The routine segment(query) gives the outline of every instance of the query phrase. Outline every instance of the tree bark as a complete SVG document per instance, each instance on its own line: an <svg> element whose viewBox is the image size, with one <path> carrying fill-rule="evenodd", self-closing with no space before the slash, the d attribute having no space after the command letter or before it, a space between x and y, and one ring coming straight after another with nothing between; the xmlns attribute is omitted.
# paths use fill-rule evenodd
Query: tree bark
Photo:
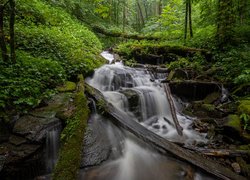
<svg viewBox="0 0 250 180"><path fill-rule="evenodd" d="M4 5L1 5L0 3L0 44L2 53L2 57L3 61L7 63L8 61L8 57L6 45L5 41L4 32L3 22L4 12Z"/></svg>
<svg viewBox="0 0 250 180"><path fill-rule="evenodd" d="M187 0L186 0L185 4L186 4L185 19L185 23L184 32L184 40L188 39L187 38L187 34L188 24L188 4Z"/></svg>
<svg viewBox="0 0 250 180"><path fill-rule="evenodd" d="M178 119L176 115L176 112L173 100L171 96L171 92L168 84L164 84L164 87L165 91L170 107L172 117L176 128L177 132L180 136L183 136L183 129L180 125L178 121Z"/></svg>
<svg viewBox="0 0 250 180"><path fill-rule="evenodd" d="M110 117L109 119L115 124L129 131L139 138L155 147L158 150L163 153L170 153L179 159L187 162L191 164L196 167L198 167L211 174L219 178L226 180L232 179L235 180L244 180L247 179L235 173L221 165L210 159L206 159L202 156L187 150L161 137L157 135L151 131L147 129L135 121L129 116L118 109L111 104L106 101L102 93L98 90L86 84L86 90L89 95L93 96L95 100L99 101L102 106L101 108L104 113Z"/></svg>
<svg viewBox="0 0 250 180"><path fill-rule="evenodd" d="M189 1L188 6L189 12L188 10L189 16L189 24L190 36L192 39L193 35L192 24L192 13L191 4L191 0L187 0Z"/></svg>
<svg viewBox="0 0 250 180"><path fill-rule="evenodd" d="M11 61L14 65L16 62L15 46L15 36L14 32L15 16L15 0L10 0L9 4L10 2L10 51Z"/></svg>

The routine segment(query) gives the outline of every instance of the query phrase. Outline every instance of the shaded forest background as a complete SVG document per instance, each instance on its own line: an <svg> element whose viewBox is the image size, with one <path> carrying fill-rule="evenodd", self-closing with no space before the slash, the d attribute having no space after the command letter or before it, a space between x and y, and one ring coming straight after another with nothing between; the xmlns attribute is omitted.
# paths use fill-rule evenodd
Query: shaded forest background
<svg viewBox="0 0 250 180"><path fill-rule="evenodd" d="M249 44L250 36L250 2L246 0L80 0L18 0L0 0L0 38L1 44L0 71L0 108L5 112L16 110L26 111L43 103L45 99L56 93L55 87L68 80L75 80L78 73L82 73L86 77L97 67L105 62L99 55L104 48L114 47L115 51L128 57L127 64L132 64L135 60L130 55L135 49L142 48L144 53L148 53L149 47L182 46L205 49L212 52L212 57L208 60L199 54L191 57L178 57L172 62L166 63L167 68L192 68L199 72L214 70L213 80L230 83L237 86L250 84L250 48Z"/></svg>

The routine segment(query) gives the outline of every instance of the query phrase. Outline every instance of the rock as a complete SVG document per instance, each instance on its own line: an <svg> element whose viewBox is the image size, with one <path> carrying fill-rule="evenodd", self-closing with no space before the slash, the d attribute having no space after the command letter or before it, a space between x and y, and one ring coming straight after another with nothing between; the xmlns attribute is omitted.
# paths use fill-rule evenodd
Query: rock
<svg viewBox="0 0 250 180"><path fill-rule="evenodd" d="M141 121L142 120L140 106L140 99L138 94L139 93L132 89L125 89L121 91L119 91L127 97L129 104L129 110L134 113L135 116L138 117L139 121Z"/></svg>
<svg viewBox="0 0 250 180"><path fill-rule="evenodd" d="M2 170L6 160L6 156L1 156L0 154L0 173Z"/></svg>
<svg viewBox="0 0 250 180"><path fill-rule="evenodd" d="M116 129L114 129L112 124L108 124L104 119L104 118L98 115L92 115L90 119L88 124L88 128L85 134L83 149L82 154L81 168L100 165L103 162L110 158L112 158L111 157L113 153L113 157L116 153L121 154L120 141L122 139L119 139L121 132Z"/></svg>
<svg viewBox="0 0 250 180"><path fill-rule="evenodd" d="M5 123L2 122L0 118L0 143L3 142L8 141L9 136L10 134L7 127L6 127Z"/></svg>
<svg viewBox="0 0 250 180"><path fill-rule="evenodd" d="M242 130L241 127L240 119L238 115L230 115L227 117L227 121L224 127L229 127L233 129L235 129L233 130L239 133L241 133Z"/></svg>
<svg viewBox="0 0 250 180"><path fill-rule="evenodd" d="M235 162L231 164L232 167L235 172L239 174L241 171L240 165L237 163Z"/></svg>
<svg viewBox="0 0 250 180"><path fill-rule="evenodd" d="M27 142L28 141L24 138L19 136L11 135L9 139L9 142L14 145L18 146Z"/></svg>
<svg viewBox="0 0 250 180"><path fill-rule="evenodd" d="M202 101L206 104L212 104L213 103L220 98L221 94L222 93L216 92L214 92L210 94L206 96L206 98Z"/></svg>
<svg viewBox="0 0 250 180"><path fill-rule="evenodd" d="M56 89L60 92L71 92L76 90L76 83L70 81L66 81L64 85L60 87L59 87Z"/></svg>
<svg viewBox="0 0 250 180"><path fill-rule="evenodd" d="M180 80L178 81L172 81L169 83L171 90L171 92L179 97L184 98L188 100L196 101L199 100L203 100L205 97L214 92L220 92L219 84L215 82L205 82L201 81L185 80Z"/></svg>
<svg viewBox="0 0 250 180"><path fill-rule="evenodd" d="M238 112L241 114L245 113L246 114L250 115L250 99L244 99L246 100L241 100L239 105L238 108Z"/></svg>
<svg viewBox="0 0 250 180"><path fill-rule="evenodd" d="M57 126L61 123L59 119L57 118L42 118L36 117L29 115L28 115L21 117L15 124L13 130L13 132L22 136L32 141L39 142L41 142L42 139L46 137L46 135L47 131L55 126Z"/></svg>

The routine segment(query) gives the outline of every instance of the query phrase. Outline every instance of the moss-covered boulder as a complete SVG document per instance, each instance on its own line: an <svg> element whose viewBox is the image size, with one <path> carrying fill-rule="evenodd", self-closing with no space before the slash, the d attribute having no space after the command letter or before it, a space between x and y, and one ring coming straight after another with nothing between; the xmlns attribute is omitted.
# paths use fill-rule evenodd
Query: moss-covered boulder
<svg viewBox="0 0 250 180"><path fill-rule="evenodd" d="M76 83L70 81L66 81L64 85L57 88L58 91L61 92L71 92L76 90Z"/></svg>
<svg viewBox="0 0 250 180"><path fill-rule="evenodd" d="M234 115L229 115L226 119L226 120L223 126L223 133L229 137L236 140L242 140L241 137L242 132L241 123L240 117L238 115L232 114Z"/></svg>
<svg viewBox="0 0 250 180"><path fill-rule="evenodd" d="M73 116L67 119L66 123L67 123L61 135L62 142L62 146L59 153L59 159L53 173L53 179L58 180L64 179L71 180L77 179L77 172L80 166L81 160L81 153L83 144L83 140L88 118L89 118L89 110L86 98L84 94L84 84L83 75L79 76L78 90L74 97L74 106L76 107L74 111Z"/></svg>
<svg viewBox="0 0 250 180"><path fill-rule="evenodd" d="M214 92L210 94L206 96L206 98L202 101L206 104L211 104L215 102L216 100L220 98L221 94L218 92Z"/></svg>
<svg viewBox="0 0 250 180"><path fill-rule="evenodd" d="M240 103L238 107L238 112L241 114L245 113L246 114L250 115L250 99L247 99L240 101Z"/></svg>

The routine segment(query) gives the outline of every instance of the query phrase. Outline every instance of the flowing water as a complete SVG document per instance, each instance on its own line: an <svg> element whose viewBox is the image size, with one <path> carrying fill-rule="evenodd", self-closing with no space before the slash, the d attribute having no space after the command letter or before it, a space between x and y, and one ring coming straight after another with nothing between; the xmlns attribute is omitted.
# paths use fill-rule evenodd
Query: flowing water
<svg viewBox="0 0 250 180"><path fill-rule="evenodd" d="M144 69L126 67L121 62L113 64L107 64L96 70L93 77L87 80L87 83L101 91L106 99L122 112L127 114L132 119L146 128L163 137L170 141L187 144L191 144L199 142L206 142L205 134L199 133L193 130L191 126L193 119L178 112L181 107L176 98L174 100L177 111L177 117L181 126L183 127L183 136L179 136L175 128L166 94L160 80L166 76L166 74L156 74L153 78L151 73ZM119 130L123 135L118 146L122 149L119 156L114 156L100 166L91 167L82 171L80 179L97 179L130 180L138 180L143 179L148 180L183 179L206 179L205 176L198 173L189 165L172 158L161 155L148 145L124 130ZM108 136L110 141L116 138L116 134L112 133L115 127L113 125L112 128L106 128L107 133L112 135ZM101 54L110 61L114 58L106 52ZM98 115L98 122L106 121Z"/></svg>
<svg viewBox="0 0 250 180"><path fill-rule="evenodd" d="M60 140L61 125L53 127L51 130L50 129L47 133L46 140L46 154L45 152L46 159L45 157L46 163L46 169L47 173L51 173L54 168L55 165L58 159L58 155L60 143L59 144Z"/></svg>

